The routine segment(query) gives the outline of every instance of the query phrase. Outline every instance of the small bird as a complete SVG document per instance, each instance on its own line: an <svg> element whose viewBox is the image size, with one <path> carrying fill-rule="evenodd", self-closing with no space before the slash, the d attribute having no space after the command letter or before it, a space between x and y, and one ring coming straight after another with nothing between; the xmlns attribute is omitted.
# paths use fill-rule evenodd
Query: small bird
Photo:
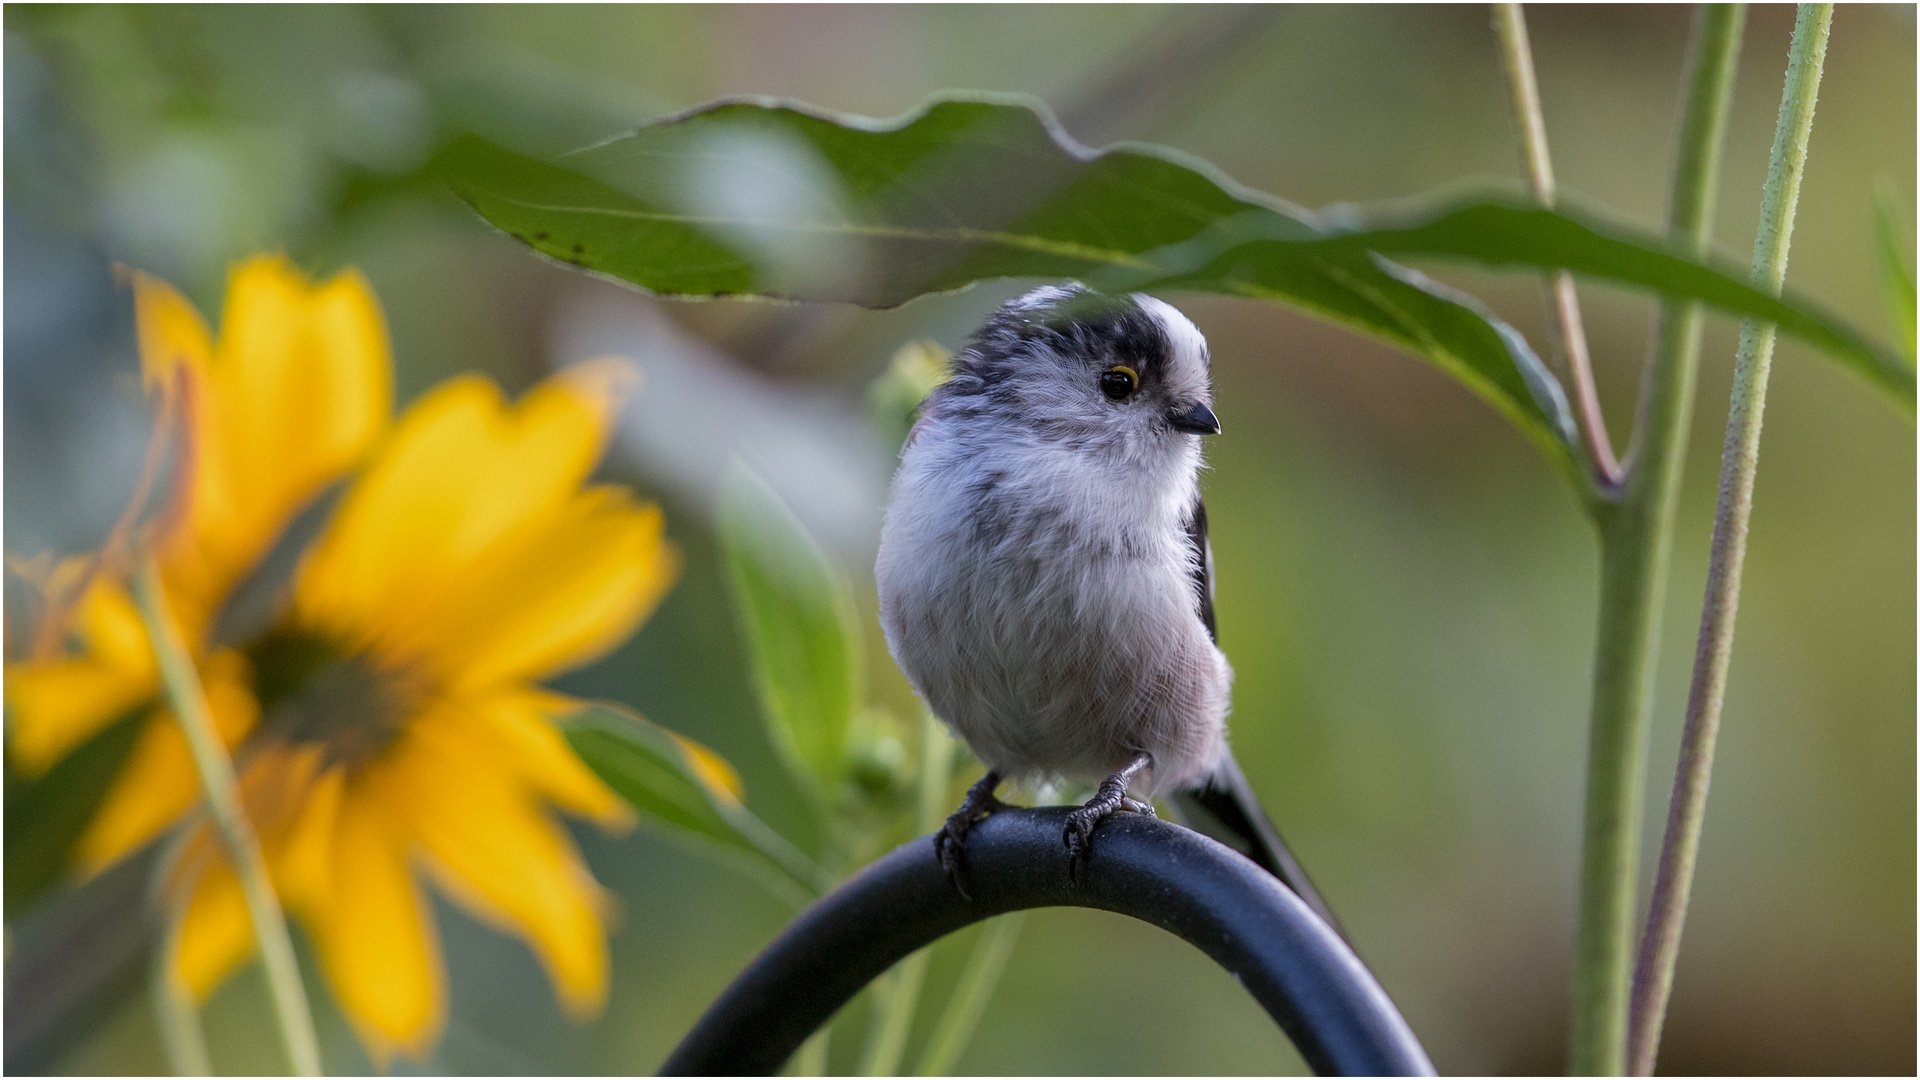
<svg viewBox="0 0 1920 1080"><path fill-rule="evenodd" d="M1069 284L1038 288L999 308L954 359L952 375L925 402L903 449L885 516L876 570L882 624L893 655L920 696L989 769L934 839L942 864L964 894L960 861L968 832L1002 805L994 793L1006 779L1099 782L1098 794L1069 817L1064 838L1070 870L1088 856L1095 826L1114 812L1153 813L1151 797L1165 792L1185 820L1239 848L1287 884L1332 926L1337 924L1256 800L1224 739L1232 670L1217 644L1206 513L1199 494L1200 436L1216 434L1207 342L1177 309L1143 293L1114 297Z"/></svg>

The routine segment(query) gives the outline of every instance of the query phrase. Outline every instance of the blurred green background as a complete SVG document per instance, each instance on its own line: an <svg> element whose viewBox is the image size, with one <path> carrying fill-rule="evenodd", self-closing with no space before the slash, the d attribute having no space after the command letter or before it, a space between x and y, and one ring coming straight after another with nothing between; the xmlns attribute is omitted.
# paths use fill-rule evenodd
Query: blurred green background
<svg viewBox="0 0 1920 1080"><path fill-rule="evenodd" d="M913 705L873 622L870 572L888 449L864 418L864 388L904 341L928 335L952 348L1017 282L875 312L730 302L667 304L541 261L494 233L417 169L443 140L467 130L529 152L556 153L722 95L769 94L872 116L896 116L938 89L1022 90L1049 102L1083 143L1146 139L1204 156L1244 183L1308 205L1402 197L1467 180L1513 184L1517 155L1485 7L17 7L5 9L5 543L16 554L96 546L126 498L146 435L119 261L174 279L212 314L230 259L279 247L314 274L357 265L371 278L390 318L402 401L458 370L481 369L517 392L557 364L612 349L640 360L649 379L603 471L660 499L688 560L683 582L632 642L560 686L625 701L737 762L757 812L807 844L799 800L763 742L707 524L720 467L734 453L755 461L858 582L877 692L905 715ZM1250 777L1443 1072L1556 1072L1563 1063L1596 565L1594 542L1569 492L1515 431L1453 382L1411 359L1284 309L1221 298L1171 296L1210 336L1225 436L1208 444L1222 643L1237 668L1234 739ZM1725 731L1661 1067L1685 1073L1912 1073L1915 1067L1915 431L1867 387L1789 340L1776 363ZM787 909L737 872L643 833L616 841L581 831L595 873L624 900L608 1011L584 1028L563 1019L530 952L439 903L452 989L450 1025L427 1073L649 1073L724 984L786 921ZM1302 1069L1283 1037L1229 977L1173 937L1113 915L1055 909L1034 916L960 1069L980 1073L1271 1073ZM1885 339L1871 252L1873 191L1887 183L1910 225L1915 183L1915 9L1848 5L1835 18L1788 283ZM1659 223L1689 13L1684 8L1547 6L1528 10L1562 189L1648 227ZM1709 328L1662 658L1646 849L1657 848L1698 614L1735 327ZM1717 249L1746 264L1793 17L1790 6L1751 11L1721 188ZM1588 326L1616 443L1625 440L1651 303L1588 287ZM246 1074L280 1066L261 982L252 971L218 993L206 1015L216 1068ZM156 1073L165 1065L144 1000L134 999L61 1065L74 1073ZM1534 279L1448 271L1543 344L1545 311ZM329 1071L366 1071L368 1062L318 994ZM935 950L929 997L937 1007L969 944L965 934ZM838 1040L834 1066L851 1068L858 1039Z"/></svg>

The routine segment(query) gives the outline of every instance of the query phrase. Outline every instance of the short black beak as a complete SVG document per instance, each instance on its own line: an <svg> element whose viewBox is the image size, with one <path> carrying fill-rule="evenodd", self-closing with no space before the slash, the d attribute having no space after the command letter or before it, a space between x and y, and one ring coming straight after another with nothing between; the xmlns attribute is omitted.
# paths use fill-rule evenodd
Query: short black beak
<svg viewBox="0 0 1920 1080"><path fill-rule="evenodd" d="M1174 428L1181 431L1202 435L1219 434L1222 429L1216 416L1205 403L1200 403L1183 412L1170 413L1168 419Z"/></svg>

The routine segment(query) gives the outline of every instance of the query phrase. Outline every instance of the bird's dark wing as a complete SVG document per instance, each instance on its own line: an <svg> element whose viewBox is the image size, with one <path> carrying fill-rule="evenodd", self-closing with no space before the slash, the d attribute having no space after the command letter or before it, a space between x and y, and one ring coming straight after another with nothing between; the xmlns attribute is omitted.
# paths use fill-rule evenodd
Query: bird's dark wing
<svg viewBox="0 0 1920 1080"><path fill-rule="evenodd" d="M1211 570L1212 557L1208 534L1207 516L1203 500L1196 496L1194 506L1187 523L1186 533L1195 556L1194 584L1196 589L1198 613L1211 638L1217 643L1218 636L1214 610L1214 594Z"/></svg>
<svg viewBox="0 0 1920 1080"><path fill-rule="evenodd" d="M1170 802L1182 822L1242 851L1287 886L1344 939L1344 930L1285 843L1258 800L1230 750L1217 770L1199 789L1172 793ZM1195 556L1194 583L1198 613L1212 640L1218 641L1212 573L1212 558L1204 502L1197 497L1185 531Z"/></svg>

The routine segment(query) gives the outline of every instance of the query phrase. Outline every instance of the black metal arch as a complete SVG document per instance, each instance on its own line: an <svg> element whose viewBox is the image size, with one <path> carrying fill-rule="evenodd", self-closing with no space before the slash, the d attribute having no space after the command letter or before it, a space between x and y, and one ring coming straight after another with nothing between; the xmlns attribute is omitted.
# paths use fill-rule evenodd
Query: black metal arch
<svg viewBox="0 0 1920 1080"><path fill-rule="evenodd" d="M915 839L868 866L799 916L734 980L665 1062L663 1075L770 1075L841 1006L896 962L947 934L994 915L1036 907L1077 906L1109 910L1154 924L1197 946L1234 975L1284 1029L1311 1067L1323 1075L1433 1075L1431 1063L1394 1005L1356 955L1290 891L1248 859L1202 835L1149 816L1121 812L1103 823L1094 837L1091 857L1071 879L1061 837L1068 808L998 811L969 836L966 852L968 900L957 894L939 865L930 838Z"/></svg>

